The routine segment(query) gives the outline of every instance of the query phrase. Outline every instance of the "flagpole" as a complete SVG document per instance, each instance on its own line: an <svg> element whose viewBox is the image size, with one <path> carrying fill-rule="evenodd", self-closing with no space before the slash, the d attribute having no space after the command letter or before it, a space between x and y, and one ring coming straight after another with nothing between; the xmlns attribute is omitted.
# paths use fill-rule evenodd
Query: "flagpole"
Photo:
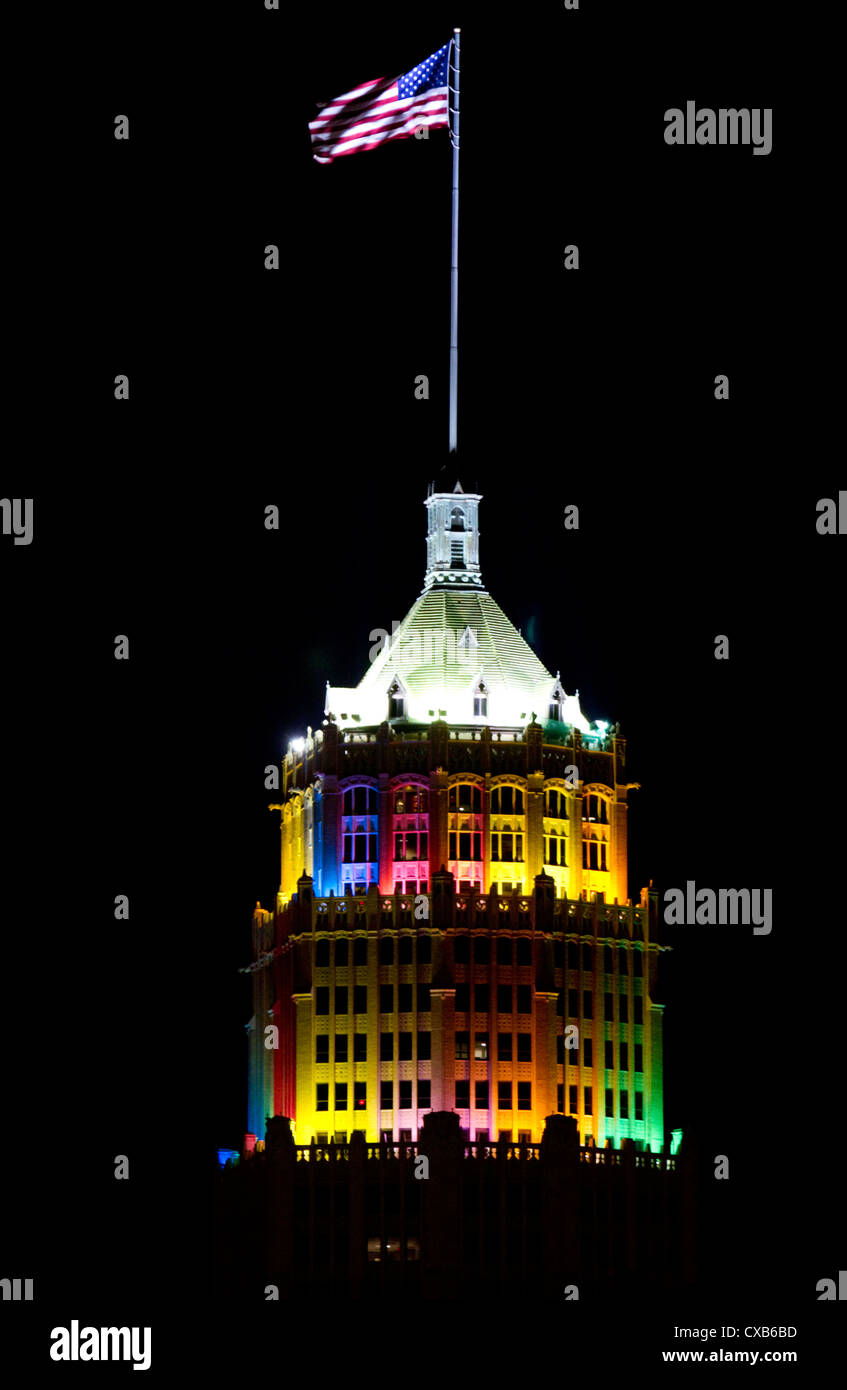
<svg viewBox="0 0 847 1390"><path fill-rule="evenodd" d="M450 82L450 56L448 52L448 102L450 138L453 150L452 173L452 224L450 366L449 397L449 451L454 454L457 449L458 309L459 146L460 102L460 29L455 27L453 41L454 63L452 67L454 83ZM455 108L451 104L451 92L455 99Z"/></svg>

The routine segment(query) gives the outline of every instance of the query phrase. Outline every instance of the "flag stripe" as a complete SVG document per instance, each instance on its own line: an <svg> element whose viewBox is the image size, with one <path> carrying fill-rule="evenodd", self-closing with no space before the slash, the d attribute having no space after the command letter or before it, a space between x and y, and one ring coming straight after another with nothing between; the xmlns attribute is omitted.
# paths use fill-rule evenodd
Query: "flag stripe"
<svg viewBox="0 0 847 1390"><path fill-rule="evenodd" d="M320 114L309 125L314 160L327 164L337 157L373 148L390 140L412 136L417 129L447 127L449 123L447 72L449 44L445 46L409 72L392 79L380 78L357 86L320 109Z"/></svg>

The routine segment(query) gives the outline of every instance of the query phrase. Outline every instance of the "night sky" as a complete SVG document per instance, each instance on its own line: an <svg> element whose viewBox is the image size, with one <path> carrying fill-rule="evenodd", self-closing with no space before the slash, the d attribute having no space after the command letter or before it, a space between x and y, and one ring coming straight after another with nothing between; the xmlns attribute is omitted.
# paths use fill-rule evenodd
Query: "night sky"
<svg viewBox="0 0 847 1390"><path fill-rule="evenodd" d="M726 4L605 8L536 5L499 18L491 7L330 6L274 14L254 5L177 20L135 3L109 18L108 62L81 59L85 77L39 158L63 215L61 264L52 263L48 331L38 314L24 323L10 383L28 424L27 446L4 476L4 495L35 498L35 543L22 549L3 539L5 699L3 937L8 1190L20 1192L13 1264L42 1271L52 1296L69 1279L132 1296L133 1316L204 1275L209 1229L205 1184L216 1144L238 1146L245 1125L247 982L252 905L272 906L279 879L279 833L262 770L323 716L324 684L355 685L366 669L370 630L403 618L423 586L427 485L480 490L481 571L488 590L589 717L620 721L631 779L629 884L773 887L775 928L768 938L741 927L681 929L665 973L665 1118L731 1158L736 1260L787 1292L783 1321L798 1323L800 1293L844 1264L834 1183L817 1165L839 1129L837 1073L843 800L838 798L844 539L815 534L816 502L843 487L823 422L834 373L813 328L835 253L806 95L785 73L788 33ZM445 130L321 166L312 161L307 127L317 105L369 78L406 70L447 41L454 23L463 25L459 455L447 456L450 152ZM774 150L665 147L664 109L686 103L774 108ZM127 1152L138 1178L126 1193L110 1178L114 1154ZM20 229L21 265L36 270L43 241ZM47 400L36 376L48 336L56 374ZM130 635L130 662L112 660L114 634ZM111 138L116 113L130 114L129 144ZM130 923L113 921L113 897L130 894ZM118 371L130 374L130 402L111 399ZM72 33L86 54L95 22L86 16ZM265 244L280 245L281 271L263 269ZM262 528L270 502L284 515L280 533ZM568 243L580 246L579 272L561 268ZM716 373L729 375L730 400L714 401ZM715 635L729 636L730 661L714 660ZM581 529L564 531L564 507L576 503ZM413 397L418 374L430 376L430 400Z"/></svg>

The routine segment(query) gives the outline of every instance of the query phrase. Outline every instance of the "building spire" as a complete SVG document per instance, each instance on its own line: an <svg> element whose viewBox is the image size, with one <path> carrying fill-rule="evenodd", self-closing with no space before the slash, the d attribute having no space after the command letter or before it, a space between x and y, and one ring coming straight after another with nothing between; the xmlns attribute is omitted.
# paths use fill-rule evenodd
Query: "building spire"
<svg viewBox="0 0 847 1390"><path fill-rule="evenodd" d="M427 561L424 589L429 590L433 588L482 590L479 557L478 507L482 496L477 493L466 493L458 480L452 492L437 492L433 483L424 502L428 512Z"/></svg>

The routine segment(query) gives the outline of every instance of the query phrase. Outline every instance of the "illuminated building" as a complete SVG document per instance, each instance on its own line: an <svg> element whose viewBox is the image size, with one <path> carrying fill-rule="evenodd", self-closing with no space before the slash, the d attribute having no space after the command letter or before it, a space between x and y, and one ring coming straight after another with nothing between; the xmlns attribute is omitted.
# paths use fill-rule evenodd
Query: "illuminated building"
<svg viewBox="0 0 847 1390"><path fill-rule="evenodd" d="M644 888L635 902L628 898L626 749L617 727L589 720L558 674L550 673L483 586L479 559L478 496L457 486L453 492L429 492L425 589L395 632L375 641L366 673L356 688L327 687L324 726L290 745L281 766L281 883L274 912L254 912L247 1152L264 1139L267 1118L289 1116L295 1144L345 1142L358 1130L367 1141L417 1141L426 1112L456 1111L467 1140L541 1143L548 1115L572 1116L581 1144L663 1150L662 1006L657 997L658 942L656 896Z"/></svg>

